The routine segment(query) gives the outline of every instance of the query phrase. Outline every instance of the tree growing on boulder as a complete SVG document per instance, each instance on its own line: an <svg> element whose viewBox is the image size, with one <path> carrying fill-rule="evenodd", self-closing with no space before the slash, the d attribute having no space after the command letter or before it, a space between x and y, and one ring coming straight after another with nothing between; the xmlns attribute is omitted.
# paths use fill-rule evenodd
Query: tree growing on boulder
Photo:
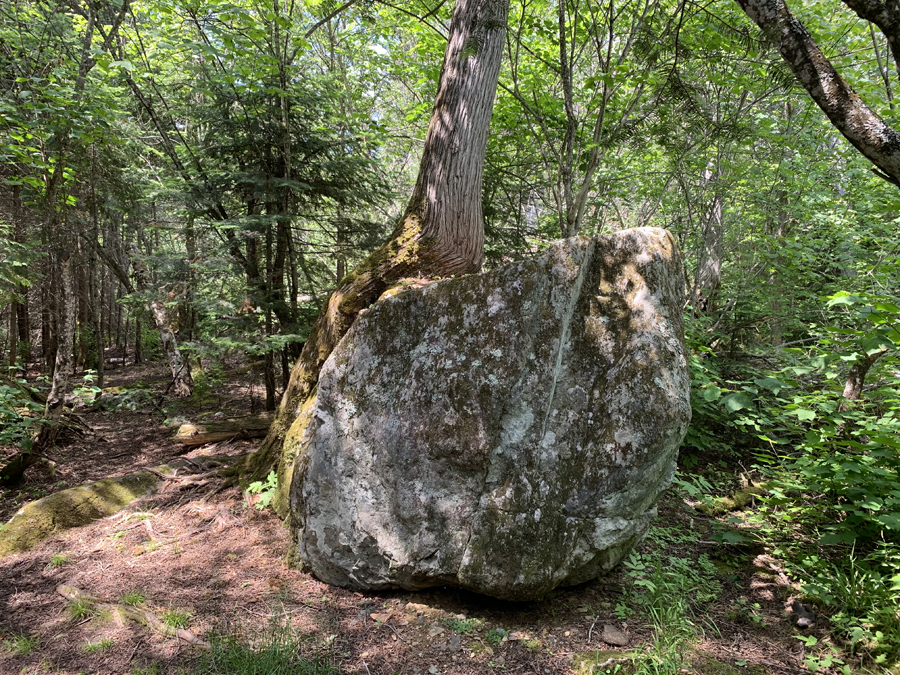
<svg viewBox="0 0 900 675"><path fill-rule="evenodd" d="M386 290L408 278L427 280L479 271L483 260L483 221L481 191L485 150L501 62L510 0L457 0L451 19L449 36L416 184L403 217L388 240L339 282L318 319L291 374L290 380L268 436L248 467L255 475L265 475L279 459L286 434L308 400L314 395L320 368L361 311L373 304Z"/></svg>

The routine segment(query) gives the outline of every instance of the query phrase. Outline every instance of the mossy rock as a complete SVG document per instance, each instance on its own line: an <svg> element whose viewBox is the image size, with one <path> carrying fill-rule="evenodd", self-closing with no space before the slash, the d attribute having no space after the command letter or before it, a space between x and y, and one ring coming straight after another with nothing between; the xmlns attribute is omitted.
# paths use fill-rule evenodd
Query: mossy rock
<svg viewBox="0 0 900 675"><path fill-rule="evenodd" d="M0 557L28 550L53 535L72 528L88 524L98 519L119 512L135 500L152 492L161 479L148 470L119 477L103 479L93 483L64 490L27 504L20 509L0 531ZM175 463L156 467L156 471L167 474L174 473Z"/></svg>
<svg viewBox="0 0 900 675"><path fill-rule="evenodd" d="M729 496L713 498L709 503L702 503L696 506L697 510L709 516L718 516L729 512L743 509L750 505L755 497L763 496L768 492L767 485L752 485L739 489Z"/></svg>

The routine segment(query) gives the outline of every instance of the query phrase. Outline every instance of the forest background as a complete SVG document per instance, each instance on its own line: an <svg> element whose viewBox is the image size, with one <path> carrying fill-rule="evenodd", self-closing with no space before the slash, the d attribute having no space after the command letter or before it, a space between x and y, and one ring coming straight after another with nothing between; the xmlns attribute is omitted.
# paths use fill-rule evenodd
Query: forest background
<svg viewBox="0 0 900 675"><path fill-rule="evenodd" d="M900 193L834 130L760 32L735 3L662 0L513 2L486 158L483 195L486 267L530 256L556 238L647 225L672 230L685 256L694 420L682 451L680 485L700 497L716 491L707 467L719 467L763 486L767 497L750 529L722 532L724 542L753 538L797 543L781 552L793 565L818 570L806 586L808 596L836 609L833 618L847 639L882 661L900 646L900 430L897 345ZM0 384L0 445L28 444L42 423L13 382L30 368L43 370L45 382L78 374L74 386L98 393L108 358L167 359L173 370L173 395L189 396L216 384L225 355L242 354L259 366L271 411L287 385L290 370L329 291L392 231L412 188L436 90L452 6L449 2L141 0L11 0L0 7L0 348L10 378ZM839 2L794 2L793 8L833 63L889 125L896 121L890 41Z"/></svg>

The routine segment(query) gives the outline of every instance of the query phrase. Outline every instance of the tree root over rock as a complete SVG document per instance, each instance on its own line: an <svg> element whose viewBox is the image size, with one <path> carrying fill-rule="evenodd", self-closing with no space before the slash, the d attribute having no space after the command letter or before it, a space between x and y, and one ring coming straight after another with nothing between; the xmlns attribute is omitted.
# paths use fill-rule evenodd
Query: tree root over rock
<svg viewBox="0 0 900 675"><path fill-rule="evenodd" d="M115 622L123 626L126 620L134 621L166 636L174 636L192 645L203 648L210 648L210 644L186 629L173 628L165 624L150 610L135 606L122 604L103 600L75 587L63 584L57 587L57 592L65 598L71 601L76 601L88 604L99 611L109 612Z"/></svg>

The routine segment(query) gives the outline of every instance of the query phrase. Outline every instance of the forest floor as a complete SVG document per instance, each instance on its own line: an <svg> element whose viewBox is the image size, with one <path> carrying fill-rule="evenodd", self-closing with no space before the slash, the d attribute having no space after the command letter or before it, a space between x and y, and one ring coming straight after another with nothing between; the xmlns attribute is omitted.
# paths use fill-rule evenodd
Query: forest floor
<svg viewBox="0 0 900 675"><path fill-rule="evenodd" d="M27 552L0 558L0 673L143 674L211 672L269 672L208 665L209 650L109 611L96 612L57 593L63 583L110 603L131 603L169 625L180 625L202 642L231 637L232 644L261 645L286 632L297 637L296 649L322 669L304 671L361 675L514 673L539 675L631 672L632 663L608 661L611 657L638 653L656 659L667 643L675 646L684 673L807 673L805 643L796 636L825 637L824 621L805 633L792 626L787 608L798 587L763 548L731 546L710 541L710 522L671 489L660 503L660 516L631 567L621 566L608 576L578 587L558 590L541 602L507 603L448 588L417 592L363 593L329 586L284 564L289 534L271 509L254 509L252 497L232 487L211 495L209 488L181 490L177 481L164 481L162 488L115 515L53 537ZM163 423L182 417L193 421L218 411L231 415L249 412L259 393L244 374L216 386L200 405L164 398L165 371L156 365L128 367L107 373L108 392L136 408L84 413L95 435L72 441L53 452L54 467L34 467L20 487L0 490L0 523L9 519L21 504L57 490L162 464L174 458L251 452L257 441L222 442L187 452L172 440L175 429ZM653 629L637 594L641 560L671 582L670 592L688 594L695 610L677 622ZM668 631L692 637L678 641Z"/></svg>

